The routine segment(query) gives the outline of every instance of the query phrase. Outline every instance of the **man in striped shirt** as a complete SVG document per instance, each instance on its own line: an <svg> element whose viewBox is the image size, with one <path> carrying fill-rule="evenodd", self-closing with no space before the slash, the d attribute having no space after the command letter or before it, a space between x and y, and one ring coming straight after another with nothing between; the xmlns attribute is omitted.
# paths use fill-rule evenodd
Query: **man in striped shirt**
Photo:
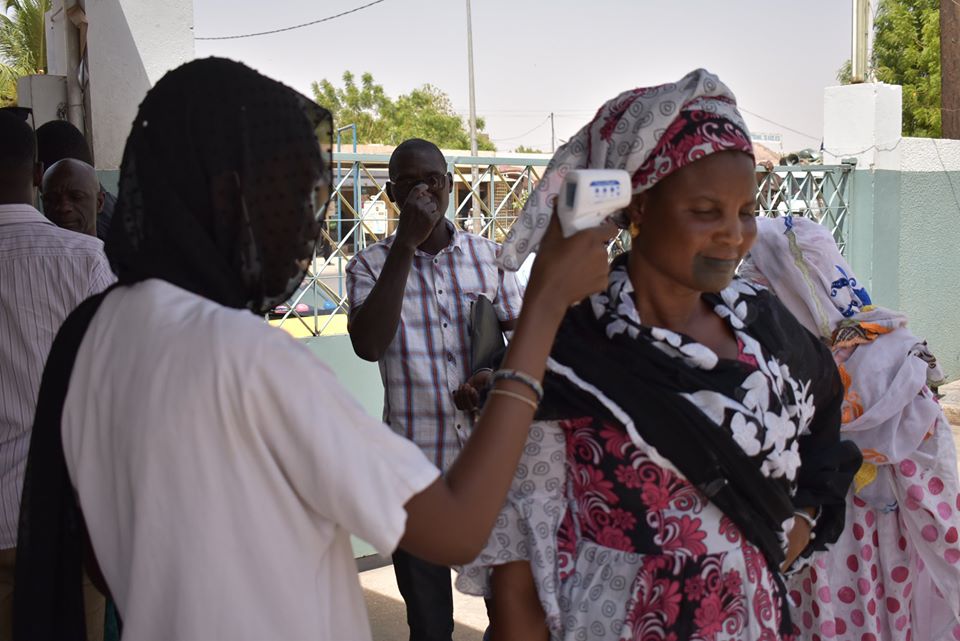
<svg viewBox="0 0 960 641"><path fill-rule="evenodd" d="M378 362L385 390L384 420L396 432L414 441L442 471L449 468L473 427L471 414L457 409L453 393L470 378L470 306L481 294L493 302L504 330L511 330L520 310L521 292L513 273L500 271L495 262L497 243L456 229L444 216L453 184L443 155L434 144L415 138L399 145L390 159L387 196L402 209L396 233L358 253L346 268L350 315L349 332L356 353L365 360ZM411 641L450 641L453 632L452 601L449 569L429 564L398 550L393 557L398 585L406 603Z"/></svg>
<svg viewBox="0 0 960 641"><path fill-rule="evenodd" d="M65 318L79 303L109 286L114 279L104 254L102 242L95 238L59 228L33 207L34 191L40 177L33 131L25 122L8 113L0 113L0 641L10 639L15 556L21 493L37 399L44 365L55 336ZM103 598L95 599L92 586L86 583L85 596L90 624L88 639L103 639Z"/></svg>

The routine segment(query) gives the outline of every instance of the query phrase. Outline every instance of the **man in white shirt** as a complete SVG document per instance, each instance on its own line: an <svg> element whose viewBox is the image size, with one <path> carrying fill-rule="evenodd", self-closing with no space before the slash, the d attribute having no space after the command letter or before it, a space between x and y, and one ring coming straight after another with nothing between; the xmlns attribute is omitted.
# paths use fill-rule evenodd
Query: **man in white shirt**
<svg viewBox="0 0 960 641"><path fill-rule="evenodd" d="M33 207L34 191L40 176L33 131L25 122L8 113L0 113L0 640L6 641L11 634L13 579L21 493L40 381L45 361L57 331L65 318L84 299L105 289L114 280L99 240L59 228ZM103 601L102 596L94 607L99 608L99 627L94 621L96 614L91 612L88 639L103 638Z"/></svg>

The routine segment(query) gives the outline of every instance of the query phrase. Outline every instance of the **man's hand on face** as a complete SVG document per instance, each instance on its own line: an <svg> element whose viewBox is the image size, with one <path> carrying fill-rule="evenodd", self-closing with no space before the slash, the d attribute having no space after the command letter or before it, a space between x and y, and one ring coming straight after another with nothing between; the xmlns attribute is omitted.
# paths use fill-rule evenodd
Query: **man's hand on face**
<svg viewBox="0 0 960 641"><path fill-rule="evenodd" d="M402 205L397 232L397 241L412 249L417 247L429 238L433 230L445 213L439 209L436 198L431 194L426 184L420 183L412 188Z"/></svg>

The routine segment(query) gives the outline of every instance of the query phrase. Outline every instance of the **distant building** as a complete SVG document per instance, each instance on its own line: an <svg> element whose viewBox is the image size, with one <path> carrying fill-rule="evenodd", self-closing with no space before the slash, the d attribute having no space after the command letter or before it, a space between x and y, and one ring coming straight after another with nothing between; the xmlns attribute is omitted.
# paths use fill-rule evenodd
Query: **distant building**
<svg viewBox="0 0 960 641"><path fill-rule="evenodd" d="M751 139L754 144L761 144L768 149L773 149L778 156L783 153L783 139L782 134L774 132L760 132L756 131L751 133Z"/></svg>

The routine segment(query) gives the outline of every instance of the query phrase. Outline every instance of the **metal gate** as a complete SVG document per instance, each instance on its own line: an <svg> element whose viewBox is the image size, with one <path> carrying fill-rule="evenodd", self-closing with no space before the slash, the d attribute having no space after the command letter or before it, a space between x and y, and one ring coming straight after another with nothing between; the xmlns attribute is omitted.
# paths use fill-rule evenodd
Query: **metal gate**
<svg viewBox="0 0 960 641"><path fill-rule="evenodd" d="M335 152L335 186L321 239L302 285L288 305L270 315L270 321L301 337L346 333L348 303L345 288L345 266L357 252L394 232L400 210L385 196L389 156ZM550 159L519 156L477 157L448 156L448 170L453 177L453 189L447 215L459 227L498 242L502 241L519 214L525 201L542 175ZM758 166L757 212L764 216L799 215L812 218L829 227L842 252L846 248L849 213L849 181L855 165L845 163L838 165L807 165L777 166L771 170ZM615 251L624 251L630 246L625 234L616 242ZM477 164L477 181L472 180L472 167Z"/></svg>

